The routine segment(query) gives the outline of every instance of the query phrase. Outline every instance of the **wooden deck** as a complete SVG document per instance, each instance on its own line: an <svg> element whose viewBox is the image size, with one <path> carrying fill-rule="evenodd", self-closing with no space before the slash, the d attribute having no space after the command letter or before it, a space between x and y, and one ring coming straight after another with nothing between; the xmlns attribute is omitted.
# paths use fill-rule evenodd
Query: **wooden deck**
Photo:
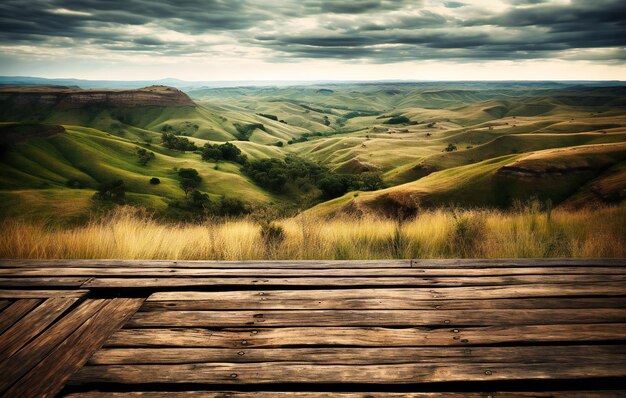
<svg viewBox="0 0 626 398"><path fill-rule="evenodd" d="M625 397L626 389L626 260L482 260L255 262L130 261L38 261L0 260L0 395L7 397L67 396L72 397L299 397L377 398L382 397Z"/></svg>

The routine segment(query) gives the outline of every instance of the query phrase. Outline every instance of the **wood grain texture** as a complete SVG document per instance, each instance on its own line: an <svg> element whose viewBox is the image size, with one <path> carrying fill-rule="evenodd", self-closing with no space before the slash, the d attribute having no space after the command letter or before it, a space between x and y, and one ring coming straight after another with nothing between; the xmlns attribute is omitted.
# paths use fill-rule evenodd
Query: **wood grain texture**
<svg viewBox="0 0 626 398"><path fill-rule="evenodd" d="M112 347L140 347L138 346L239 348L256 347L278 347L318 345L325 346L391 347L412 346L460 346L511 343L520 344L535 343L620 341L626 336L626 324L598 324L542 325L450 328L430 329L426 328L336 327L280 328L244 328L215 330L200 328L162 328L122 329L113 334L104 345Z"/></svg>
<svg viewBox="0 0 626 398"><path fill-rule="evenodd" d="M2 333L10 327L25 315L39 304L42 300L30 299L25 299L21 300L17 300L4 309L0 314L0 333Z"/></svg>
<svg viewBox="0 0 626 398"><path fill-rule="evenodd" d="M597 308L626 308L626 297L594 298L542 298L450 300L424 299L419 289L395 289L344 289L322 290L266 290L207 292L157 292L149 296L140 311L179 310L226 310L269 309L383 309L391 310L404 309L438 309L461 310L496 309Z"/></svg>
<svg viewBox="0 0 626 398"><path fill-rule="evenodd" d="M89 279L87 278L77 278L55 277L42 277L38 278L0 278L0 287L17 287L21 288L44 287L49 287L56 288L65 287L78 288Z"/></svg>
<svg viewBox="0 0 626 398"><path fill-rule="evenodd" d="M623 397L624 391L564 391L589 384L589 389L623 388L626 371L626 259L507 259L503 260L250 261L232 262L123 260L0 260L0 322L8 325L0 340L0 393L7 397L54 396L62 389L72 397L298 397L380 398L488 397ZM509 385L524 388L527 379L556 392L475 393ZM393 391L396 384L405 384L395 391L441 390L450 384L458 392L367 393L370 383L375 391ZM264 383L279 391L262 391ZM315 385L315 391L295 391Z"/></svg>
<svg viewBox="0 0 626 398"><path fill-rule="evenodd" d="M109 335L123 324L139 307L144 299L134 299L118 298L112 300L56 347L40 362L5 393L6 396L17 397L37 396L46 397L54 397L61 389L69 377L84 365L88 359L104 342Z"/></svg>
<svg viewBox="0 0 626 398"><path fill-rule="evenodd" d="M491 347L426 347L414 348L410 347L392 348L388 347L366 348L353 348L349 347L335 348L275 348L269 349L249 348L235 349L207 348L104 348L95 353L88 363L92 365L148 364L182 364L210 362L246 363L265 362L303 362L319 364L372 364L429 363L562 363L594 362L615 363L623 362L626 357L626 347L619 345L579 345L574 349L570 346L560 346L556 345L547 350L544 346Z"/></svg>
<svg viewBox="0 0 626 398"><path fill-rule="evenodd" d="M0 337L0 361L8 358L20 349L24 345L36 336L60 316L73 304L78 300L75 298L51 298L46 300L5 331Z"/></svg>
<svg viewBox="0 0 626 398"><path fill-rule="evenodd" d="M257 391L191 391L117 392L108 392L92 391L68 394L66 398L140 398L187 398L191 397L210 398L490 398L614 398L623 398L626 394L626 390L609 390L605 391L561 391L539 392L440 392L406 392L400 393L378 392L287 392L273 391L269 392Z"/></svg>
<svg viewBox="0 0 626 398"><path fill-rule="evenodd" d="M570 324L604 322L626 322L626 309L609 308L598 308L587 311L581 311L577 309L561 309L505 310L499 309L483 310L277 310L251 311L247 310L235 311L167 311L139 312L127 323L126 327L231 327L246 326L269 327L304 326L392 326L397 327L420 326L461 326L465 325L476 326L515 325Z"/></svg>
<svg viewBox="0 0 626 398"><path fill-rule="evenodd" d="M406 384L413 383L487 381L525 379L557 379L601 377L626 377L626 363L610 364L563 363L515 364L492 363L454 364L399 364L377 365L317 365L305 363L289 363L267 362L250 364L209 363L182 365L114 365L86 366L74 374L69 382L73 384L96 383L123 383L127 384L158 383L205 383L228 384L323 383Z"/></svg>
<svg viewBox="0 0 626 398"><path fill-rule="evenodd" d="M88 290L15 290L5 289L0 291L0 298L5 299L44 299L53 297L57 297L80 298L84 296L88 293Z"/></svg>
<svg viewBox="0 0 626 398"><path fill-rule="evenodd" d="M6 359L0 363L0 374L2 374L2 378L0 378L0 393L6 390L44 358L50 352L62 342L87 320L91 317L106 304L106 300L100 299L95 300L87 300L75 308L66 316L57 322L35 339L21 349L10 358Z"/></svg>

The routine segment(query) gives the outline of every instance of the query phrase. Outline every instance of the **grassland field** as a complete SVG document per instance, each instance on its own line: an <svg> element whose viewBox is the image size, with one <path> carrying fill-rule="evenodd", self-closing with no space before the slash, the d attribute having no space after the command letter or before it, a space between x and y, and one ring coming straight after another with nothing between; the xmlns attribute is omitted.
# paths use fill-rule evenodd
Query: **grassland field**
<svg viewBox="0 0 626 398"><path fill-rule="evenodd" d="M626 197L626 86L554 83L432 83L327 84L292 87L244 87L197 89L184 93L164 88L181 103L139 102L127 105L89 103L75 105L61 88L57 104L43 103L33 93L26 107L21 96L33 88L0 89L0 216L14 235L27 225L44 239L48 226L77 228L90 219L89 229L100 225L94 217L113 211L115 206L99 206L93 197L100 183L121 178L126 186L126 204L153 215L147 220L134 221L153 227L174 201L184 201L187 196L180 186L179 169L195 168L202 178L198 190L212 199L237 198L254 210L244 221L211 222L216 231L231 228L254 237L257 214L276 214L287 231L303 219L337 219L353 223L355 228L364 228L361 219L375 219L377 224L400 218L423 221L436 215L449 221L455 211L484 212L490 216L517 220L520 216L510 212L515 203L538 201L543 206L574 218L574 212L624 215L622 202ZM299 190L273 191L261 186L234 161L203 161L199 152L167 149L160 140L167 130L198 145L232 142L250 161L294 155L327 168L337 175L359 176L366 172L379 175L386 186L373 191L352 190L329 201L313 188L305 201ZM589 251L589 243L576 243L555 251L515 249L498 251L484 247L465 254L487 256L624 255L616 246ZM237 252L233 254L196 254L188 256L218 258L354 258L356 254L340 254L337 247L314 250L313 254L294 253L291 243L282 243L277 252ZM11 254L6 243L0 255L21 257L67 255L46 247ZM456 254L440 248L422 252L407 248L403 255L434 257ZM124 256L182 258L188 255L152 253L143 249ZM368 247L360 257L392 257L400 254ZM154 158L145 164L138 161L138 147L154 153ZM613 245L621 244L625 233L622 225L608 230L617 237ZM109 248L88 256L113 256ZM80 181L80 188L67 186L70 181ZM148 182L154 177L161 181L157 186Z"/></svg>

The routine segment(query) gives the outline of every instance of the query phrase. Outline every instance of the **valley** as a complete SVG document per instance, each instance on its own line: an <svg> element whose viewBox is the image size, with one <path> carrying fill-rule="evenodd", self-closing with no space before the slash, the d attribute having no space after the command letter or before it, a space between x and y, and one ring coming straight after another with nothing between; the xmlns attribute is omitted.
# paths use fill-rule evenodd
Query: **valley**
<svg viewBox="0 0 626 398"><path fill-rule="evenodd" d="M0 214L4 217L47 218L65 221L84 219L103 205L92 198L102 183L123 179L126 204L145 208L159 215L173 215L172 208L212 216L220 215L206 204L228 198L243 202L246 213L268 209L286 217L303 212L314 216L414 214L422 209L457 206L506 209L532 198L556 207L576 208L621 202L626 195L626 88L617 83L493 82L379 82L267 87L259 86L178 89L161 85L137 89L82 89L72 86L0 86ZM194 209L184 204L192 199L181 187L180 169L194 168L202 179L194 190L205 197ZM203 158L203 145L220 145L234 143L246 160ZM182 151L164 146L165 133L190 141L194 148ZM276 159L275 168L260 170L262 159ZM277 186L262 182L284 177ZM140 153L153 154L143 162ZM160 184L149 183L155 177Z"/></svg>

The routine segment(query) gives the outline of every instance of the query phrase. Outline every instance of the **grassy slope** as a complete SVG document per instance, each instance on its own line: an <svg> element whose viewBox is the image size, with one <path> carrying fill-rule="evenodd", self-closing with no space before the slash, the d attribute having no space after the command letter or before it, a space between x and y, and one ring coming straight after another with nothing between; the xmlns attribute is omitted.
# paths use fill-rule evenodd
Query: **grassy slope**
<svg viewBox="0 0 626 398"><path fill-rule="evenodd" d="M220 164L216 171L213 164L200 162L197 154L183 154L153 145L148 148L157 154L157 158L144 167L138 164L134 151L137 144L145 141L160 142L160 132L166 123L198 144L234 141L239 135L236 125L262 123L265 130L255 129L247 141L234 142L251 158L279 157L294 153L342 172L355 173L370 170L382 170L386 182L397 187L374 193L361 193L351 206L361 205L371 198L384 202L412 203L416 196L425 205L454 202L471 205L509 203L512 196L527 196L525 190L543 192L557 200L572 192L572 184L592 184L588 178L598 178L597 183L581 190L577 197L587 198L601 186L610 195L619 187L624 175L616 164L612 177L594 174L570 181L558 192L552 187L563 185L557 180L531 185L493 177L500 167L531 152L545 149L626 141L626 104L624 88L579 87L566 89L553 84L463 84L449 83L395 84L389 83L272 88L238 88L201 90L191 93L199 106L155 107L38 111L28 110L10 117L70 125L67 135L29 140L17 145L0 170L0 185L6 203L22 204L44 210L38 203L54 202L55 197L85 202L91 194L88 190L67 190L64 185L68 178L80 179L93 189L99 181L114 176L124 178L130 191L129 201L163 209L167 198L182 198L175 171L175 167L195 167L204 177L202 190L213 195L235 196L250 202L267 203L295 199L273 197L246 179L235 164ZM325 135L281 148L274 145L277 141L285 142L309 132L319 132ZM347 204L354 196L348 195L320 206L315 211L332 211ZM402 115L419 124L385 125L392 115ZM146 181L153 176L161 178L162 185L150 186ZM460 150L450 153L442 151L451 142ZM347 117L350 113L372 111L370 116ZM283 123L263 117L259 113L275 114Z"/></svg>
<svg viewBox="0 0 626 398"><path fill-rule="evenodd" d="M513 199L528 199L535 195L544 200L550 199L555 203L560 203L578 191L581 186L597 178L604 179L603 174L612 168L621 168L626 158L626 142L609 144L586 145L574 147L545 150L528 154L508 155L462 166L455 167L433 173L416 181L374 192L349 193L340 198L321 204L309 210L310 214L327 215L338 212L369 211L381 212L391 214L399 207L410 209L433 206L462 204L466 206L509 206ZM619 190L623 185L620 175L610 171L611 181ZM535 174L523 175L502 172L507 168L521 169Z"/></svg>
<svg viewBox="0 0 626 398"><path fill-rule="evenodd" d="M203 162L197 154L176 152L154 145L145 148L156 153L156 158L143 167L139 162L135 153L137 145L124 139L93 129L66 125L67 132L47 139L35 139L19 143L7 155L0 170L0 181L5 199L3 213L20 201L11 200L9 196L33 198L24 202L25 207L44 200L63 202L69 198L84 199L92 194L82 190L69 190L65 186L68 179L78 179L89 189L94 190L100 182L115 178L124 179L131 202L158 209L164 209L167 199L181 199L184 195L180 188L176 168L195 167L203 178L200 190L214 196L221 195L239 198L249 202L264 203L278 200L260 189L240 173L239 166L231 163L220 163L216 171L213 163ZM151 177L158 177L162 182L158 185L148 184ZM253 143L247 143L247 154L255 152ZM49 191L44 195L38 195L28 191L43 190ZM264 151L255 151L262 155Z"/></svg>

